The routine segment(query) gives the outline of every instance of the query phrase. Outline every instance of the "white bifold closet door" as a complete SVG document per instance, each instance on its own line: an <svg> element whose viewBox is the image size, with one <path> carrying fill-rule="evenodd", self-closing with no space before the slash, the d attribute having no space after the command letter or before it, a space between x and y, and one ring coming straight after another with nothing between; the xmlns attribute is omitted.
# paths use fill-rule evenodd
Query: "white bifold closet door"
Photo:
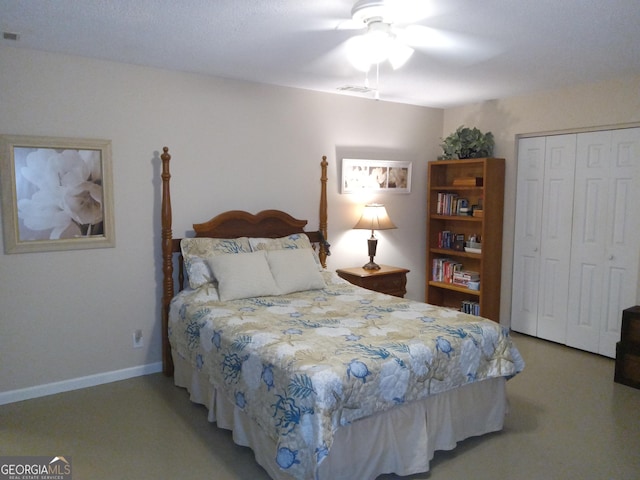
<svg viewBox="0 0 640 480"><path fill-rule="evenodd" d="M513 330L565 344L569 286L569 270L571 247L571 230L574 176L575 168L575 135L559 135L546 137L525 138L519 141L517 193L514 254L514 269L511 325Z"/></svg>
<svg viewBox="0 0 640 480"><path fill-rule="evenodd" d="M570 306L567 329L567 345L615 358L615 345L620 339L621 315L622 310L637 304L638 268L640 257L640 129L619 130L587 133L578 135L574 204L574 217L572 234L569 302Z"/></svg>
<svg viewBox="0 0 640 480"><path fill-rule="evenodd" d="M640 128L528 138L519 140L511 328L514 330L615 358L615 344L620 338L621 310L637 303L638 268L640 264Z"/></svg>

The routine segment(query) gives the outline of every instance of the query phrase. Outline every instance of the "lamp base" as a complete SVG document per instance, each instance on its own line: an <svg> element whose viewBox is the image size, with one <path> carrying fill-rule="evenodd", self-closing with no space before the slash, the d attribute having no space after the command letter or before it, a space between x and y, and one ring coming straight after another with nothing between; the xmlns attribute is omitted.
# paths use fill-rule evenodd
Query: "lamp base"
<svg viewBox="0 0 640 480"><path fill-rule="evenodd" d="M372 230L372 234L368 241L368 248L369 262L363 266L363 269L368 270L376 270L380 269L380 266L376 264L373 260L376 254L377 240L374 235Z"/></svg>
<svg viewBox="0 0 640 480"><path fill-rule="evenodd" d="M368 270L379 270L381 267L372 260L370 261L362 267L363 269Z"/></svg>

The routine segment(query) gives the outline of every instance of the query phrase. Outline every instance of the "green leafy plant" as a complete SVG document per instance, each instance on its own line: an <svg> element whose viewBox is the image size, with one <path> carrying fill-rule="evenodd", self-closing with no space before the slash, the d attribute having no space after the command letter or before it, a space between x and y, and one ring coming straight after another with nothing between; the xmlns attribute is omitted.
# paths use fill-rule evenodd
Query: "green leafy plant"
<svg viewBox="0 0 640 480"><path fill-rule="evenodd" d="M477 128L470 128L462 126L445 138L440 146L443 150L443 155L437 158L444 160L457 158L459 159L492 157L494 145L494 138L491 132L484 134Z"/></svg>

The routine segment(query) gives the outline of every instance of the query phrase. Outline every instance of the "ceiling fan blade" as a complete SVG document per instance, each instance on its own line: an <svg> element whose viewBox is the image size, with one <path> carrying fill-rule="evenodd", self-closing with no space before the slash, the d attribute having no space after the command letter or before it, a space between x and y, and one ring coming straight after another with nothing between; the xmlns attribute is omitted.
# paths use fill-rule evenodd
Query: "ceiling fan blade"
<svg viewBox="0 0 640 480"><path fill-rule="evenodd" d="M486 41L482 41L469 35L432 28L421 25L410 25L406 27L394 29L397 38L408 45L447 62L469 64L477 63L493 57L500 53L500 48Z"/></svg>
<svg viewBox="0 0 640 480"><path fill-rule="evenodd" d="M341 83L347 79L352 82L361 82L364 78L365 67L363 65L361 70L354 68L353 64L348 60L349 56L348 40L339 43L332 48L315 56L310 60L309 65L310 70L314 72L319 71L325 72L326 76L332 78Z"/></svg>
<svg viewBox="0 0 640 480"><path fill-rule="evenodd" d="M337 22L334 29L337 30L359 30L367 28L364 23L351 19L345 19Z"/></svg>

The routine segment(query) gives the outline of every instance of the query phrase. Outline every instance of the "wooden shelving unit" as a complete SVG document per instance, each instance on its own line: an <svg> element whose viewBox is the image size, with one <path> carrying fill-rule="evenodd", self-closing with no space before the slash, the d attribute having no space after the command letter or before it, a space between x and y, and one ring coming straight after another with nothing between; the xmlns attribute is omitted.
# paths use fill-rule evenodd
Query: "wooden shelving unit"
<svg viewBox="0 0 640 480"><path fill-rule="evenodd" d="M504 193L505 160L500 158L482 158L478 159L433 161L429 163L427 200L428 204L427 235L427 281L425 299L427 303L460 309L463 301L478 302L480 315L499 322L500 305L502 238ZM462 269L479 273L480 279L479 291L450 283L434 280L433 271L434 260L445 258L462 264ZM481 239L481 254L439 247L439 235L443 230L464 235L466 240L475 235ZM458 214L446 215L439 213L438 204L439 193L441 200L444 194L450 199L466 199L470 209L474 206L482 206L482 216ZM477 178L476 185L454 185L454 180L458 183L463 179Z"/></svg>

